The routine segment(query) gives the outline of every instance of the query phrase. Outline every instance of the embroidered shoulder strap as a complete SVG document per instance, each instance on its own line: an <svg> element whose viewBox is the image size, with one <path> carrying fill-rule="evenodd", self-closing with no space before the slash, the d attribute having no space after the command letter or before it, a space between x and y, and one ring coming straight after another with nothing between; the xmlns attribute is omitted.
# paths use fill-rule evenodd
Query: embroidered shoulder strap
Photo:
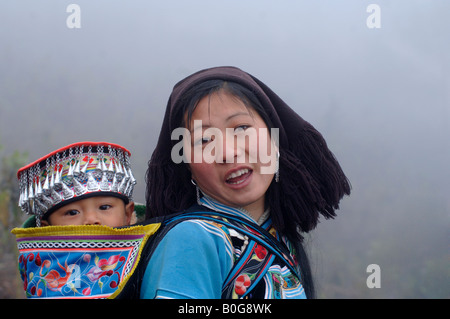
<svg viewBox="0 0 450 319"><path fill-rule="evenodd" d="M257 243L253 240L249 240L247 247L242 253L239 258L234 264L223 284L222 293L222 299L237 299L246 297L256 286L264 276L276 257L276 256L269 251L263 246Z"/></svg>
<svg viewBox="0 0 450 319"><path fill-rule="evenodd" d="M288 248L284 244L279 241L266 230L258 225L238 216L233 215L221 212L211 211L198 211L200 212L188 213L184 213L179 217L184 220L189 219L195 219L195 218L214 221L222 224L238 231L244 234L261 245L262 245L268 249L274 254L286 262L286 264L295 275L300 278L295 267L295 263L292 259ZM216 218L221 217L223 218Z"/></svg>
<svg viewBox="0 0 450 319"><path fill-rule="evenodd" d="M264 276L276 257L279 257L295 276L300 280L293 260L287 247L264 229L258 225L238 216L220 212L219 211L192 211L173 217L172 221L176 220L178 222L190 219L197 219L213 221L224 225L250 238L249 244L238 260L234 264L223 284L222 293L222 299L228 299L243 298L249 294L252 290ZM193 207L194 210L200 207Z"/></svg>

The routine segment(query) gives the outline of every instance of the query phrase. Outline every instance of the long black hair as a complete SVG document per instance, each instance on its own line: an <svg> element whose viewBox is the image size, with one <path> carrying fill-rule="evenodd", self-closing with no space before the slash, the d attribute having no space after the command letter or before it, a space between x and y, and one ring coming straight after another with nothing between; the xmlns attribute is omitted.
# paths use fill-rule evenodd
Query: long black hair
<svg viewBox="0 0 450 319"><path fill-rule="evenodd" d="M177 84L169 100L158 144L150 160L146 176L147 189L146 193L147 217L162 216L185 210L196 202L196 188L191 182L191 175L187 165L183 163L175 164L170 158L171 150L175 143L170 138L171 131L177 127L186 127L195 108L202 98L221 90L241 100L249 108L256 111L265 122L269 130L273 128L280 128L279 145L279 183L273 180L266 193L266 206L270 207L271 217L275 228L286 236L295 245L300 266L302 281L308 299L315 296L313 281L308 258L303 246L303 234L317 227L320 213L326 218L333 218L339 202L344 195L350 193L350 185L334 156L329 150L321 134L300 117L260 81L238 69L226 67L200 71Z"/></svg>

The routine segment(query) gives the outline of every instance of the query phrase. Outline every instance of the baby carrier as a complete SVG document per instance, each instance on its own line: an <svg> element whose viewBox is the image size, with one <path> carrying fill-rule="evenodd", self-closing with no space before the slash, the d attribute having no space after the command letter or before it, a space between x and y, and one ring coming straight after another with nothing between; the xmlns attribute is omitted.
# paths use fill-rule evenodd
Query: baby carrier
<svg viewBox="0 0 450 319"><path fill-rule="evenodd" d="M253 297L253 292L275 259L282 261L300 281L300 277L287 247L261 227L241 217L221 212L212 211L200 205L195 205L184 212L167 216L153 218L135 225L116 228L98 225L76 226L28 227L13 229L12 233L16 235L19 254L19 271L24 284L25 293L28 298L105 298L138 299L146 267L154 251L167 232L181 222L194 219L214 222L248 237L250 242L246 249L235 262L223 285L222 292L222 299ZM237 237L231 239L236 246ZM235 289L238 285L242 289Z"/></svg>

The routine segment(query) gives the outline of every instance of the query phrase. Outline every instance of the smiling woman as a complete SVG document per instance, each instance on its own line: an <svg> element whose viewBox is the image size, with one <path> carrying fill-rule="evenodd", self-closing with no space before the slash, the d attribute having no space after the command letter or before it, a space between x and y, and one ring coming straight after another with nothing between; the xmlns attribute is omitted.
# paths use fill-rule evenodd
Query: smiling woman
<svg viewBox="0 0 450 319"><path fill-rule="evenodd" d="M264 196L275 174L262 174L259 159L250 161L250 157L256 157L250 153L250 145L266 144L266 150L271 148L271 143L266 134L262 137L257 133L261 130L267 131L267 127L261 116L249 107L247 108L243 102L235 98L223 89L217 92L200 100L191 116L191 123L200 120L208 128L214 127L218 131L222 133L217 135L226 137L222 140L214 137L202 140L202 147L207 149L210 144L221 145L222 152L216 152L213 162L205 160L198 163L192 160L190 165L191 177L203 193L228 206L244 208L257 221L264 212ZM250 138L250 142L244 143L234 143L238 131L238 135L251 128L256 138ZM190 147L195 148L195 139ZM251 144L252 140L259 143ZM230 130L234 135L229 134Z"/></svg>
<svg viewBox="0 0 450 319"><path fill-rule="evenodd" d="M320 213L327 218L334 217L340 199L351 191L349 183L322 136L258 79L234 67L218 67L197 72L178 83L170 96L157 146L151 158L147 172L147 218L177 213L181 221L165 233L147 265L141 283L140 297L148 298L314 298L314 289L308 259L302 245L302 232L308 232L316 226ZM182 219L198 213L198 218ZM184 140L176 142L181 135Z"/></svg>

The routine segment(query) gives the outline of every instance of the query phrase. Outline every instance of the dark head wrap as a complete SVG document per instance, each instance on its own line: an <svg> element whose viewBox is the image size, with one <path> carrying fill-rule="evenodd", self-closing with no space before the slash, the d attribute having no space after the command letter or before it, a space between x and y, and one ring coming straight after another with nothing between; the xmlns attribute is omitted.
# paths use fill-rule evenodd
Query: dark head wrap
<svg viewBox="0 0 450 319"><path fill-rule="evenodd" d="M304 232L312 230L317 224L320 214L327 218L334 217L340 199L346 194L350 194L350 185L340 166L320 133L310 124L304 120L268 87L253 76L235 67L217 67L196 72L176 84L169 99L159 139L149 164L147 175L147 217L165 215L186 209L196 201L195 189L191 183L191 176L184 164L175 164L171 159L171 149L177 141L171 140L171 132L182 124L185 108L185 94L195 86L210 80L220 80L236 83L250 90L257 98L270 119L272 127L279 128L280 183L272 182L267 195L273 221L279 231L292 234L299 228Z"/></svg>

